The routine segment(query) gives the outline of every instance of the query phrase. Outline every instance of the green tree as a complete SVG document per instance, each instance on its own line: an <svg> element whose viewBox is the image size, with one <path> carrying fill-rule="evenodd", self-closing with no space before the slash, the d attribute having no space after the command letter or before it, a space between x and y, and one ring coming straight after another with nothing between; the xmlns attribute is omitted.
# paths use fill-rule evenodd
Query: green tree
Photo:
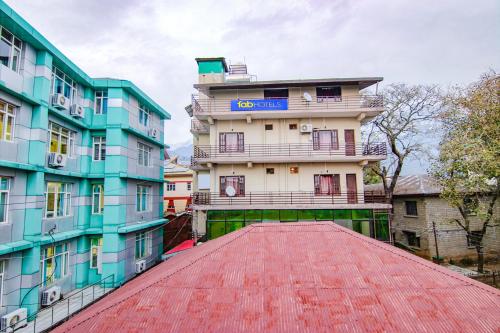
<svg viewBox="0 0 500 333"><path fill-rule="evenodd" d="M442 116L443 127L445 132L441 144L439 156L434 162L431 167L430 173L442 187L441 197L458 210L461 218L449 221L456 224L465 231L471 243L476 249L478 261L478 272L484 272L484 259L483 240L488 228L498 225L498 216L494 217L494 210L500 191L500 83L499 76L492 71L483 75L480 80L465 88L455 88L446 98L447 109ZM480 220L480 230L471 230L471 215Z"/></svg>

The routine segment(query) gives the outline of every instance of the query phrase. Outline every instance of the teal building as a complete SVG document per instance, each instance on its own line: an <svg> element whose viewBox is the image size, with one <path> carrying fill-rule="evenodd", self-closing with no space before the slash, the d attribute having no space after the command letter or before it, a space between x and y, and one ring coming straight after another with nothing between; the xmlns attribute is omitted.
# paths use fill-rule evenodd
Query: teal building
<svg viewBox="0 0 500 333"><path fill-rule="evenodd" d="M109 285L118 286L159 260L163 244L162 225L167 222L163 217L163 198L164 121L171 118L165 110L130 81L110 78L91 78L56 48L27 22L2 1L0 1L0 302L1 316L20 308L27 308L29 314L36 312L40 307L47 290L55 290L63 295L108 277Z"/></svg>

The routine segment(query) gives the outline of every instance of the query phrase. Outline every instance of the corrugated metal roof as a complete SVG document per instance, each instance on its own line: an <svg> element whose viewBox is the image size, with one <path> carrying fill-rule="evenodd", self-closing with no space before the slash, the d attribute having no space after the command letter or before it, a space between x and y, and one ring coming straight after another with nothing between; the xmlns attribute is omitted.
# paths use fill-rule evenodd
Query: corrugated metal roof
<svg viewBox="0 0 500 333"><path fill-rule="evenodd" d="M394 192L394 196L403 195L437 195L441 193L441 188L433 178L427 175L410 175L406 176L399 176ZM372 191L376 192L383 193L383 187L381 183L366 185L364 187L365 191Z"/></svg>
<svg viewBox="0 0 500 333"><path fill-rule="evenodd" d="M465 277L394 247L366 237L329 222L307 223L255 224L186 251L148 271L58 327L54 332L245 332L335 332L339 331L416 332L498 332L500 328L500 291Z"/></svg>

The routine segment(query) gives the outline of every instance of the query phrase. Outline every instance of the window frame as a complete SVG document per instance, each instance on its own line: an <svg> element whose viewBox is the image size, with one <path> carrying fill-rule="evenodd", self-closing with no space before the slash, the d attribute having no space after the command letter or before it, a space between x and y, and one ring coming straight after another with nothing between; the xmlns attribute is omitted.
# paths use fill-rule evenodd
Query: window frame
<svg viewBox="0 0 500 333"><path fill-rule="evenodd" d="M71 204L72 198L72 183L64 183L60 182L46 181L45 204L45 219L62 218L72 216L72 208ZM49 203L48 197L51 192L49 192L49 188L50 184L55 184L56 191L53 192L54 196L54 204L53 215L49 217L49 211L48 207ZM64 204L64 211L62 215L57 215L58 210L59 212L58 199L59 195L62 195L63 200ZM61 192L57 191L60 184Z"/></svg>
<svg viewBox="0 0 500 333"><path fill-rule="evenodd" d="M96 90L94 96L94 114L97 115L105 115L107 114L108 104L108 94L107 90ZM98 100L99 102L99 108L98 105Z"/></svg>
<svg viewBox="0 0 500 333"><path fill-rule="evenodd" d="M245 137L244 132L220 132L219 135L219 152L222 153L227 153L244 152L245 150ZM229 135L236 135L236 146L232 146L227 144L227 136Z"/></svg>
<svg viewBox="0 0 500 333"><path fill-rule="evenodd" d="M7 67L14 72L19 73L21 68L22 50L25 43L14 34L7 29L0 25L0 40L4 42L11 47L10 48L7 64L7 66L1 62L0 63L1 64ZM4 30L11 35L11 40L9 40L5 37L3 32ZM14 62L14 54L16 50L18 52L17 57L17 61ZM16 42L19 42L18 45L16 45ZM15 68L12 67L15 63Z"/></svg>
<svg viewBox="0 0 500 333"><path fill-rule="evenodd" d="M407 242L408 246L415 248L421 248L421 241L420 236L417 236L417 233L413 231L405 230L402 231L405 236L406 244ZM414 240L414 242L410 242L410 238Z"/></svg>
<svg viewBox="0 0 500 333"><path fill-rule="evenodd" d="M339 150L339 146L338 131L337 129L314 129L312 133L313 143L313 150L318 151L324 151ZM328 148L325 143L321 143L321 137L320 133L322 132L329 132L330 136L330 143Z"/></svg>
<svg viewBox="0 0 500 333"><path fill-rule="evenodd" d="M317 196L341 196L340 174L314 174L313 178L314 180L314 195ZM331 193L327 192L322 192L321 189L321 181L322 177L329 179L330 179L332 189Z"/></svg>
<svg viewBox="0 0 500 333"><path fill-rule="evenodd" d="M137 185L136 192L136 212L139 213L149 212L152 211L152 205L151 198L152 186L148 185ZM145 200L143 200L143 196L145 196ZM146 207L143 207L145 203Z"/></svg>
<svg viewBox="0 0 500 333"><path fill-rule="evenodd" d="M152 255L152 232L151 230L149 231L145 231L136 233L135 236L135 251L134 256L136 261L144 259ZM144 247L140 245L143 243Z"/></svg>
<svg viewBox="0 0 500 333"><path fill-rule="evenodd" d="M70 129L58 124L54 122L49 121L48 136L48 153L55 153L65 155L69 158L75 157L75 152L76 132ZM57 141L57 146L56 151L51 151L52 139L53 135L57 136L56 143ZM62 144L63 138L67 138L67 150L66 154L62 153ZM57 126L60 130L54 130ZM68 134L63 133L65 129Z"/></svg>
<svg viewBox="0 0 500 333"><path fill-rule="evenodd" d="M90 239L91 248L90 246L90 257L89 268L92 269L97 269L98 273L100 273L102 269L102 249L103 237L94 237ZM97 240L97 244L93 243ZM94 263L94 257L95 259L95 266ZM94 252L95 249L95 254Z"/></svg>
<svg viewBox="0 0 500 333"><path fill-rule="evenodd" d="M15 129L16 120L17 108L16 106L3 100L0 100L0 115L2 118L0 121L0 141L12 142L14 141ZM10 133L8 132L9 124L9 120L11 121L10 128ZM4 106L2 108L1 105L3 102ZM12 110L12 112L9 111Z"/></svg>
<svg viewBox="0 0 500 333"><path fill-rule="evenodd" d="M320 103L324 101L325 99L326 101L341 102L342 100L342 90L341 86L317 86L316 88L316 92L317 102ZM333 92L331 94L321 95L318 93L321 91L327 91L330 90ZM334 91L336 91L341 92L337 95L334 95Z"/></svg>
<svg viewBox="0 0 500 333"><path fill-rule="evenodd" d="M192 189L192 182L188 182L187 181L186 186L187 191L191 191Z"/></svg>
<svg viewBox="0 0 500 333"><path fill-rule="evenodd" d="M92 157L93 161L105 161L106 155L106 137L104 136L93 136L93 145L92 143L93 148ZM97 150L97 159L96 156L96 148Z"/></svg>
<svg viewBox="0 0 500 333"><path fill-rule="evenodd" d="M418 204L416 200L406 200L404 201L405 205L405 212L404 216L407 217L418 217ZM413 210L409 212L409 203L413 203L415 206L414 205L414 210L415 214L413 214Z"/></svg>
<svg viewBox="0 0 500 333"><path fill-rule="evenodd" d="M70 275L69 259L70 253L70 244L71 243L67 242L51 245L42 249L41 258L40 257L41 266L40 264L41 269L40 272L42 281L41 284L43 287L52 286L55 282L63 279ZM60 268L60 276L56 277L55 271L51 272L47 277L46 266L46 261L53 261L54 269L56 268L56 263L57 257L61 257L60 264L62 265ZM48 249L53 249L53 256L46 256ZM63 247L63 251L58 253L57 250L59 246ZM47 279L51 276L50 280Z"/></svg>
<svg viewBox="0 0 500 333"><path fill-rule="evenodd" d="M8 260L0 260L0 308L3 307L3 301L4 285L5 269L5 265L7 261Z"/></svg>
<svg viewBox="0 0 500 333"><path fill-rule="evenodd" d="M152 167L151 162L151 158L153 149L152 147L141 142L137 142L137 148L138 152L137 163L140 166L148 167Z"/></svg>
<svg viewBox="0 0 500 333"><path fill-rule="evenodd" d="M176 183L174 182L167 182L167 184L165 185L167 185L166 189L168 192L175 191L176 189Z"/></svg>
<svg viewBox="0 0 500 333"><path fill-rule="evenodd" d="M138 108L139 109L139 113L138 117L139 119L139 124L143 125L144 127L148 127L150 126L151 118L151 111L145 106L146 105L140 104Z"/></svg>
<svg viewBox="0 0 500 333"><path fill-rule="evenodd" d="M78 93L77 82L70 77L61 70L55 66L52 67L51 84L51 91L52 95L58 94L62 94L69 99L71 105L77 102ZM60 80L62 85L62 92L57 92L56 84L57 80ZM66 94L66 86L69 87L70 92L68 97Z"/></svg>
<svg viewBox="0 0 500 333"><path fill-rule="evenodd" d="M245 190L246 185L245 176L243 175L233 175L229 176L219 176L219 192L220 196L227 197L229 197L226 193L227 182L228 178L236 178L238 183L238 188L239 192L235 193L234 197L244 197L246 192L246 188Z"/></svg>
<svg viewBox="0 0 500 333"><path fill-rule="evenodd" d="M0 225L8 223L9 213L9 206L10 192L12 177L0 176L0 197L5 193L6 198L4 203L5 207L4 210L3 217L0 216ZM5 179L7 182L7 189L2 189L2 181Z"/></svg>
<svg viewBox="0 0 500 333"><path fill-rule="evenodd" d="M102 215L104 211L104 185L102 184L93 184L92 187L92 215ZM97 213L96 211L95 198L97 194L97 197L98 203L97 208Z"/></svg>

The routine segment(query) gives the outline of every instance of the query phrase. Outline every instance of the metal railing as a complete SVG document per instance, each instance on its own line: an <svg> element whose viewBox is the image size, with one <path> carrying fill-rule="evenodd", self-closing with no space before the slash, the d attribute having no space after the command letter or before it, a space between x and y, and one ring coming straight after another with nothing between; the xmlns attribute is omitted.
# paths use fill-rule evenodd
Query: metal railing
<svg viewBox="0 0 500 333"><path fill-rule="evenodd" d="M192 119L194 120L191 120L191 131L195 133L209 133L210 128L208 123L206 123L196 120Z"/></svg>
<svg viewBox="0 0 500 333"><path fill-rule="evenodd" d="M193 170L206 170L209 168L205 165L203 165L198 162L194 157L191 157L190 165L190 169Z"/></svg>
<svg viewBox="0 0 500 333"><path fill-rule="evenodd" d="M382 96L378 95L361 95L357 96L314 97L312 101L308 101L302 97L290 97L285 99L288 101L288 108L277 112L302 111L322 111L360 109L367 109L382 108L384 105ZM215 112L231 112L231 101L236 99L212 98L202 98L197 94L192 94L192 106L195 115L209 114ZM260 99L258 98L248 98L251 99ZM254 111L258 113L263 111ZM246 112L252 112L251 110Z"/></svg>
<svg viewBox="0 0 500 333"><path fill-rule="evenodd" d="M313 192L301 191L280 192L249 192L242 195L230 197L216 192L194 192L192 195L192 201L194 206L199 205L267 205L291 205L295 204L306 205L324 205L370 203L387 203L385 196L375 192L353 192L347 191L334 194L322 194Z"/></svg>
<svg viewBox="0 0 500 333"><path fill-rule="evenodd" d="M40 332L45 331L58 324L66 320L74 314L88 306L104 296L114 289L115 276L112 274L97 282L80 289L61 300L54 303L51 306L41 309L27 318L29 324L23 330L23 332ZM9 327L0 332L9 332L11 328Z"/></svg>
<svg viewBox="0 0 500 333"><path fill-rule="evenodd" d="M194 152L193 156L195 160L210 159L220 157L233 157L237 158L250 157L288 157L292 156L296 157L333 156L387 156L387 148L385 143L327 145L317 145L306 143L304 144L260 144L238 145L233 146L225 145L202 145L194 146Z"/></svg>

